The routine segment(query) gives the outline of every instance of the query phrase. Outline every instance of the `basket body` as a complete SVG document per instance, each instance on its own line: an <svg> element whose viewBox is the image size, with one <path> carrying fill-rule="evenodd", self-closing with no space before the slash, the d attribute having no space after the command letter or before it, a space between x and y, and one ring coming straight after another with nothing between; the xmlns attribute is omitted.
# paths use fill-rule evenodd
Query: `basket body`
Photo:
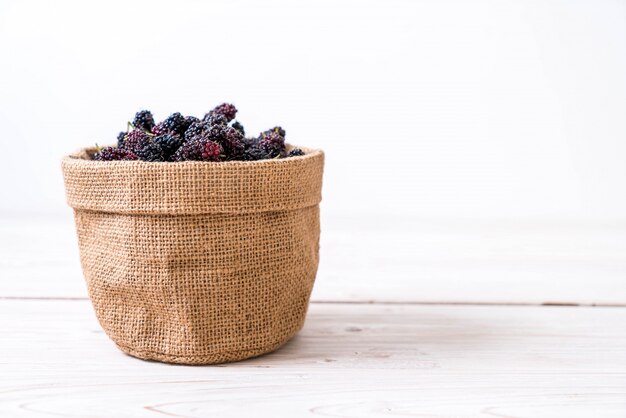
<svg viewBox="0 0 626 418"><path fill-rule="evenodd" d="M306 155L283 160L215 163L192 162L176 163L148 163L133 161L107 162L87 161L88 150L64 158L63 169L68 200L74 211L83 271L98 320L109 337L125 352L139 358L186 364L208 364L236 361L272 351L288 341L303 325L318 265L320 228L319 217L323 163L323 152L305 149Z"/></svg>

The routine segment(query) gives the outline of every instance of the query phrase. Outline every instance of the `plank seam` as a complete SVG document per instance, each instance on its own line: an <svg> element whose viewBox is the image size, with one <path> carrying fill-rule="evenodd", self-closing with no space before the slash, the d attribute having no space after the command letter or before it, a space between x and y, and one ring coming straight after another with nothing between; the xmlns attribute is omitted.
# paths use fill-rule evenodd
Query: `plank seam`
<svg viewBox="0 0 626 418"><path fill-rule="evenodd" d="M342 304L365 305L427 305L450 306L517 306L540 307L591 307L614 308L622 308L626 307L626 303L584 303L562 302L544 302L540 303L532 302L481 302L459 301L380 301L369 300L363 301L321 300L312 300L310 304ZM40 301L88 301L89 297L59 297L15 296L0 296L0 301L7 300Z"/></svg>

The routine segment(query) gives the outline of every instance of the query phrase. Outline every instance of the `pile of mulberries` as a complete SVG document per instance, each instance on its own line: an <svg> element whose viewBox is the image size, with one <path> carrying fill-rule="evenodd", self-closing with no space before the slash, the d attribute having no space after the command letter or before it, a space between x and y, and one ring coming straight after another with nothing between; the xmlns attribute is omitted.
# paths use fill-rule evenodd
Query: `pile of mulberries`
<svg viewBox="0 0 626 418"><path fill-rule="evenodd" d="M127 160L137 160L153 162L210 161L250 161L296 157L306 154L299 148L287 150L285 143L285 130L278 126L260 133L258 137L246 137L243 125L234 119L238 110L233 104L223 103L205 114L202 119L192 116L184 116L177 111L157 124L152 114L149 110L138 111L125 132L120 132L117 137L117 147L98 148L92 159L100 161Z"/></svg>

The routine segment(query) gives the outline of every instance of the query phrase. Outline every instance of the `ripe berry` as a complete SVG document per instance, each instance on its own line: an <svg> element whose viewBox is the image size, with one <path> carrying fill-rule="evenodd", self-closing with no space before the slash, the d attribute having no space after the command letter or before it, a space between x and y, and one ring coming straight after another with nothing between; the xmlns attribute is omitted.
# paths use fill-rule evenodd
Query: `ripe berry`
<svg viewBox="0 0 626 418"><path fill-rule="evenodd" d="M136 154L140 150L152 142L151 138L144 132L138 129L136 129L127 134L123 142L124 148Z"/></svg>
<svg viewBox="0 0 626 418"><path fill-rule="evenodd" d="M163 122L160 122L154 126L151 131L152 134L157 135L162 135L170 133L164 126Z"/></svg>
<svg viewBox="0 0 626 418"><path fill-rule="evenodd" d="M294 148L288 153L286 157L302 156L306 154L299 148Z"/></svg>
<svg viewBox="0 0 626 418"><path fill-rule="evenodd" d="M187 141L177 150L173 157L173 161L220 161L223 150L219 144L202 137L197 137Z"/></svg>
<svg viewBox="0 0 626 418"><path fill-rule="evenodd" d="M170 158L182 144L184 142L180 136L171 134L163 134L165 135L160 135L154 138L154 142L160 146L163 152L165 160L169 160Z"/></svg>
<svg viewBox="0 0 626 418"><path fill-rule="evenodd" d="M272 158L266 151L262 149L257 146L251 146L245 150L244 154L242 159L246 161L251 161L262 160Z"/></svg>
<svg viewBox="0 0 626 418"><path fill-rule="evenodd" d="M223 131L223 139L219 143L223 146L226 157L229 160L241 160L245 151L246 145L244 141L244 137L242 133L233 127L226 127Z"/></svg>
<svg viewBox="0 0 626 418"><path fill-rule="evenodd" d="M227 121L229 122L235 118L237 111L236 107L232 104L227 103L223 103L223 104L216 106L210 113L220 114L226 117Z"/></svg>
<svg viewBox="0 0 626 418"><path fill-rule="evenodd" d="M140 129L144 131L150 132L155 125L155 121L151 112L147 110L142 110L137 112L134 118L132 123L135 128Z"/></svg>
<svg viewBox="0 0 626 418"><path fill-rule="evenodd" d="M184 137L185 140L189 140L195 137L200 136L204 136L209 130L211 126L206 122L202 121L199 121L192 123L186 131Z"/></svg>
<svg viewBox="0 0 626 418"><path fill-rule="evenodd" d="M124 146L124 140L127 134L127 132L120 132L117 137L117 147L119 148L123 148Z"/></svg>
<svg viewBox="0 0 626 418"><path fill-rule="evenodd" d="M236 121L232 124L232 127L240 132L241 132L242 135L245 135L245 132L244 127L240 122Z"/></svg>
<svg viewBox="0 0 626 418"><path fill-rule="evenodd" d="M184 135L184 134L189 127L193 124L200 121L201 120L196 117L192 116L186 116L185 118L184 129L185 131L180 135Z"/></svg>
<svg viewBox="0 0 626 418"><path fill-rule="evenodd" d="M271 132L267 134L263 133L261 136L258 143L259 147L272 157L275 157L279 155L284 151L285 147L285 138L276 132Z"/></svg>
<svg viewBox="0 0 626 418"><path fill-rule="evenodd" d="M179 135L183 135L188 126L185 118L178 112L174 112L176 113L171 114L168 118L163 121L163 128L168 131Z"/></svg>
<svg viewBox="0 0 626 418"><path fill-rule="evenodd" d="M114 147L105 147L98 152L94 154L93 159L99 161L132 160L136 160L139 158L135 154L125 149L118 148Z"/></svg>
<svg viewBox="0 0 626 418"><path fill-rule="evenodd" d="M220 161L221 157L223 151L221 146L215 142L208 140L210 141L201 141L203 144L203 148L201 154L202 160L209 161Z"/></svg>
<svg viewBox="0 0 626 418"><path fill-rule="evenodd" d="M228 120L227 117L222 114L211 111L204 116L203 121L209 124L210 125L224 125L224 126L228 124Z"/></svg>
<svg viewBox="0 0 626 418"><path fill-rule="evenodd" d="M136 153L137 156L140 160L150 162L160 162L165 161L164 153L161 147L157 144L153 142L150 142Z"/></svg>
<svg viewBox="0 0 626 418"><path fill-rule="evenodd" d="M278 126L275 127L269 130L263 132L263 134L267 135L271 133L277 133L284 138L286 137L286 132L282 127Z"/></svg>

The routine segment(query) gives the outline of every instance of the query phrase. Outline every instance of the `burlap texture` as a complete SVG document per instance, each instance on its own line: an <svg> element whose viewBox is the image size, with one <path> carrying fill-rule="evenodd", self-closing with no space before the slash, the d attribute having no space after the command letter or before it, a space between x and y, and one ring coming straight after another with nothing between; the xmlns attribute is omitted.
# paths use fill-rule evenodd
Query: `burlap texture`
<svg viewBox="0 0 626 418"><path fill-rule="evenodd" d="M86 149L63 159L62 165L68 202L74 210L83 271L98 320L109 337L125 352L136 357L174 363L206 364L236 361L272 351L288 341L303 325L318 265L320 225L319 220L324 154L318 150L304 149L307 155L285 159L250 162L220 162L147 163L136 161L99 162L88 160L94 149Z"/></svg>

